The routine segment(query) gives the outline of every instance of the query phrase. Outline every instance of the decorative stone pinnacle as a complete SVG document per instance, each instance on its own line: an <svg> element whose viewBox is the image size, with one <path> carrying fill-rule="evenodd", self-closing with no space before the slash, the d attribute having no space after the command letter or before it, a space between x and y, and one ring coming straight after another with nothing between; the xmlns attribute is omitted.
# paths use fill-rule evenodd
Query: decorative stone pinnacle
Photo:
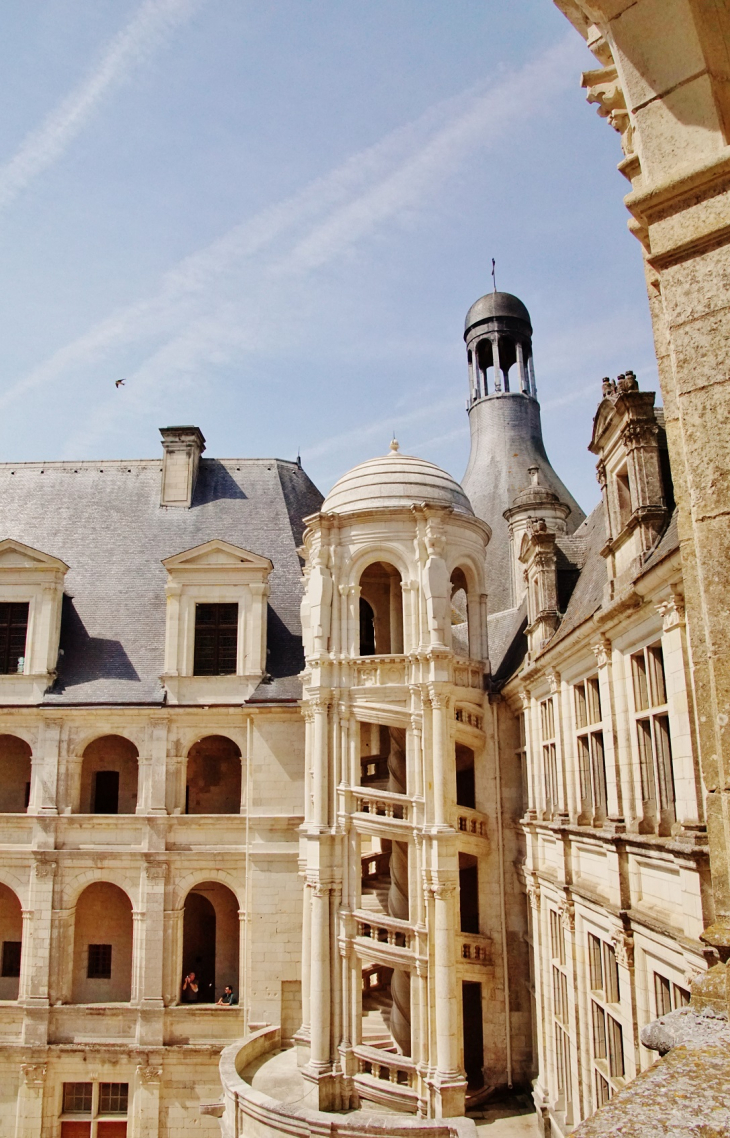
<svg viewBox="0 0 730 1138"><path fill-rule="evenodd" d="M391 442L389 449L391 453L397 453L399 450L399 444L396 438L394 436Z"/></svg>
<svg viewBox="0 0 730 1138"><path fill-rule="evenodd" d="M539 468L536 466L532 466L528 468L528 473L530 476L531 485L536 486L539 484Z"/></svg>

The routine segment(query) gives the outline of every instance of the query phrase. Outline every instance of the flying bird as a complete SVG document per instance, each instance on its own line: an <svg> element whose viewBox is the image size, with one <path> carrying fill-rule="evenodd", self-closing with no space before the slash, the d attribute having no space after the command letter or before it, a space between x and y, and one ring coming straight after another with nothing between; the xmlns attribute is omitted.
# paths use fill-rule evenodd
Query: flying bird
<svg viewBox="0 0 730 1138"><path fill-rule="evenodd" d="M123 378L115 381L115 387L118 388L123 385L125 384L125 379Z"/></svg>

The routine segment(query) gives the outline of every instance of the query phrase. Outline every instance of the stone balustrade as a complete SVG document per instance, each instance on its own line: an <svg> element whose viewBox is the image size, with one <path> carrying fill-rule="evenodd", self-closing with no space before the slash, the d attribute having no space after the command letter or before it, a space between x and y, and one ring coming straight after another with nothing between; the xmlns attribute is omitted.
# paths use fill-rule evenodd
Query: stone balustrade
<svg viewBox="0 0 730 1138"><path fill-rule="evenodd" d="M486 816L480 812L466 807L458 807L457 810L455 828L461 833L487 839L488 833Z"/></svg>
<svg viewBox="0 0 730 1138"><path fill-rule="evenodd" d="M407 822L411 821L411 802L402 795L396 794L386 791L372 791L362 788L354 788L352 792L359 812Z"/></svg>

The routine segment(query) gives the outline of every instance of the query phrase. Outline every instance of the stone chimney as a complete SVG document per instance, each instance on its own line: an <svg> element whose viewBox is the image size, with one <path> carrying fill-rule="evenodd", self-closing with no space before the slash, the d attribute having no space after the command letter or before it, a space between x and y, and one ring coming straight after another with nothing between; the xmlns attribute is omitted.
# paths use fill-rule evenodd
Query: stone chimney
<svg viewBox="0 0 730 1138"><path fill-rule="evenodd" d="M198 472L200 457L205 448L205 440L200 429L194 426L178 426L174 427L160 428L163 448L163 463L160 506L190 508Z"/></svg>

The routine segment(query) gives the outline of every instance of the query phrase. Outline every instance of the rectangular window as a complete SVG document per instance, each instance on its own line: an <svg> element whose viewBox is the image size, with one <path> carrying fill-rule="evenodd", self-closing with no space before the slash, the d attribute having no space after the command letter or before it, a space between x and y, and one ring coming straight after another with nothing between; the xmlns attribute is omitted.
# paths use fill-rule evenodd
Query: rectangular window
<svg viewBox="0 0 730 1138"><path fill-rule="evenodd" d="M675 818L675 795L665 673L662 646L656 643L631 656L634 702L642 797L646 818L655 818L658 810L665 829Z"/></svg>
<svg viewBox="0 0 730 1138"><path fill-rule="evenodd" d="M623 1077L625 1072L622 1030L621 1025L610 1015L606 1017L608 1044L609 1074L615 1078Z"/></svg>
<svg viewBox="0 0 730 1138"><path fill-rule="evenodd" d="M70 1082L63 1084L63 1113L91 1114L92 1108L92 1098L93 1084L89 1082Z"/></svg>
<svg viewBox="0 0 730 1138"><path fill-rule="evenodd" d="M21 953L21 941L4 941L2 947L2 977L20 977Z"/></svg>
<svg viewBox="0 0 730 1138"><path fill-rule="evenodd" d="M601 942L597 937L589 933L588 938L589 970L590 969L591 988L594 990L603 990L603 976Z"/></svg>
<svg viewBox="0 0 730 1138"><path fill-rule="evenodd" d="M602 821L606 816L607 796L603 731L594 728L602 722L600 691L598 677L594 676L575 684L573 689L576 718L576 743L581 803L580 812L583 817L578 820L586 824Z"/></svg>
<svg viewBox="0 0 730 1138"><path fill-rule="evenodd" d="M29 603L9 602L1 602L0 607L0 674L10 674L22 672L26 651L26 644L29 609Z"/></svg>
<svg viewBox="0 0 730 1138"><path fill-rule="evenodd" d="M689 991L675 984L672 987L673 1003L675 1008L677 1008L688 1005L690 1003L691 995Z"/></svg>
<svg viewBox="0 0 730 1138"><path fill-rule="evenodd" d="M88 944L88 959L87 978L111 979L112 955L112 946L109 944Z"/></svg>
<svg viewBox="0 0 730 1138"><path fill-rule="evenodd" d="M99 1114L105 1115L112 1114L119 1114L126 1115L128 1107L128 1083L105 1083L101 1082L99 1086Z"/></svg>
<svg viewBox="0 0 730 1138"><path fill-rule="evenodd" d="M207 603L196 605L194 660L194 675L232 675L236 673L237 658L238 608L237 603Z"/></svg>
<svg viewBox="0 0 730 1138"><path fill-rule="evenodd" d="M596 1003L592 1002L591 1006L592 1010L593 1045L594 1049L594 1058L599 1059L605 1059L607 1051L606 1038L606 1018L604 1010Z"/></svg>
<svg viewBox="0 0 730 1138"><path fill-rule="evenodd" d="M620 990L618 966L615 951L612 945L604 943L603 948L605 987L605 998L608 1003L616 1003L620 1002Z"/></svg>
<svg viewBox="0 0 730 1138"><path fill-rule="evenodd" d="M604 1105L610 1100L611 1096L610 1087L608 1081L597 1071L595 1072L596 1094L596 1107L598 1108Z"/></svg>
<svg viewBox="0 0 730 1138"><path fill-rule="evenodd" d="M678 985L671 983L666 977L654 972L654 988L656 1017L660 1017L676 1009L687 1005L690 1001L690 992Z"/></svg>
<svg viewBox="0 0 730 1138"><path fill-rule="evenodd" d="M561 965L565 965L565 944L563 931L560 920L560 915L554 910L550 910L550 924L551 946L552 954L553 958L558 960Z"/></svg>

